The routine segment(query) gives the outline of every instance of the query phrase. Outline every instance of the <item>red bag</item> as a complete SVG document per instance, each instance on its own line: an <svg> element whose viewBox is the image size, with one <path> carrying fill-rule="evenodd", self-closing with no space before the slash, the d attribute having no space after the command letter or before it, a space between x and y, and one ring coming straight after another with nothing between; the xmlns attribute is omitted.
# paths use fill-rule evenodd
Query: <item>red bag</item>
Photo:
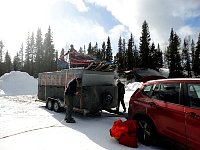
<svg viewBox="0 0 200 150"><path fill-rule="evenodd" d="M128 127L123 123L121 119L117 119L119 120L115 121L111 129L110 128L110 133L111 137L114 137L115 139L119 139L123 133L127 133L128 131Z"/></svg>
<svg viewBox="0 0 200 150"><path fill-rule="evenodd" d="M136 148L138 147L137 142L137 138L135 133L130 134L129 132L129 134L127 133L124 134L123 133L119 139L119 144L121 144L129 147Z"/></svg>
<svg viewBox="0 0 200 150"><path fill-rule="evenodd" d="M128 132L131 133L136 133L137 129L137 124L136 120L126 120L125 122L124 120L124 124L128 127Z"/></svg>

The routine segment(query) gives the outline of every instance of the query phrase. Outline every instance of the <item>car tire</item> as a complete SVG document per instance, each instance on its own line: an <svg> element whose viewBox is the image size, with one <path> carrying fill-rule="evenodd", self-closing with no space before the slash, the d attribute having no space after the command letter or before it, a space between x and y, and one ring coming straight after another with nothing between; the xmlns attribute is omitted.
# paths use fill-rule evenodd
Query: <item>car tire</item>
<svg viewBox="0 0 200 150"><path fill-rule="evenodd" d="M138 133L137 131L138 139L142 144L143 144L147 146L152 145L155 139L155 128L153 124L148 118L142 117L140 118L138 118L137 121L137 127Z"/></svg>
<svg viewBox="0 0 200 150"><path fill-rule="evenodd" d="M59 104L56 100L53 105L53 110L56 112L60 112L60 108L61 109Z"/></svg>
<svg viewBox="0 0 200 150"><path fill-rule="evenodd" d="M48 97L46 104L47 109L52 110L53 110L53 100L52 100L49 98Z"/></svg>

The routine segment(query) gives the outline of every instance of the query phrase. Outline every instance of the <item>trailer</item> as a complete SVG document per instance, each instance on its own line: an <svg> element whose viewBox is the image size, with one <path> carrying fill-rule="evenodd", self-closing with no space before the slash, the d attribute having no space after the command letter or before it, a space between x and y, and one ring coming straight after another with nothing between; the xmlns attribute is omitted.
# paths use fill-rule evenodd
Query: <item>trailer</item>
<svg viewBox="0 0 200 150"><path fill-rule="evenodd" d="M49 72L39 73L38 80L38 99L46 102L46 106L49 110L53 110L58 113L64 107L64 92L69 82L70 81L75 78L78 77L82 78L82 81L78 89L80 96L76 96L74 103L74 109L83 112L84 114L89 113L95 113L100 112L103 110L108 110L112 108L116 108L118 103L118 90L117 86L115 82L115 71L97 71L93 69L91 71L89 68L93 68L89 65L88 69L74 69L75 68L60 70L62 71Z"/></svg>

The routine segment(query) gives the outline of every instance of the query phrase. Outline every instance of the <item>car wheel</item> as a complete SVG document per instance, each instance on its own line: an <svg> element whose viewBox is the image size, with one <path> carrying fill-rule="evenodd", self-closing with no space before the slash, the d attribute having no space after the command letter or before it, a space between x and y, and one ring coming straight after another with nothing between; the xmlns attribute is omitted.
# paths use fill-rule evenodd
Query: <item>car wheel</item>
<svg viewBox="0 0 200 150"><path fill-rule="evenodd" d="M155 137L155 129L153 125L148 119L144 118L137 119L138 123L137 122L138 130L138 138L141 143L148 146L149 144L150 146L153 142Z"/></svg>
<svg viewBox="0 0 200 150"><path fill-rule="evenodd" d="M51 99L47 99L46 105L47 109L52 110L53 110L53 101Z"/></svg>
<svg viewBox="0 0 200 150"><path fill-rule="evenodd" d="M53 105L53 109L55 112L59 112L60 110L60 106L58 102L56 100Z"/></svg>

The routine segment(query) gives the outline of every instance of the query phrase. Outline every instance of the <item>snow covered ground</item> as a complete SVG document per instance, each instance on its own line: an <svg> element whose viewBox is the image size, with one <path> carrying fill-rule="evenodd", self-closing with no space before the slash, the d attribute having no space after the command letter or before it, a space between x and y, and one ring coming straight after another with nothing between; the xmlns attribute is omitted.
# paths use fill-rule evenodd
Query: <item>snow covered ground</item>
<svg viewBox="0 0 200 150"><path fill-rule="evenodd" d="M109 130L112 126L114 121L120 118L123 120L126 118L117 116L104 112L101 117L85 117L77 113L74 114L74 117L77 123L73 124L68 124L63 121L64 113L57 113L50 111L45 108L45 103L37 101L37 80L30 76L26 73L16 71L18 72L11 72L2 76L0 79L0 150L49 150L62 149L85 150L101 150L105 149L110 150L128 150L133 148L128 147L121 145L114 139L110 137ZM128 108L129 99L133 92L140 83L136 83L134 84L129 84L126 89L125 98L125 103ZM138 150L148 150L165 149L163 148L154 146L148 147L138 143Z"/></svg>

